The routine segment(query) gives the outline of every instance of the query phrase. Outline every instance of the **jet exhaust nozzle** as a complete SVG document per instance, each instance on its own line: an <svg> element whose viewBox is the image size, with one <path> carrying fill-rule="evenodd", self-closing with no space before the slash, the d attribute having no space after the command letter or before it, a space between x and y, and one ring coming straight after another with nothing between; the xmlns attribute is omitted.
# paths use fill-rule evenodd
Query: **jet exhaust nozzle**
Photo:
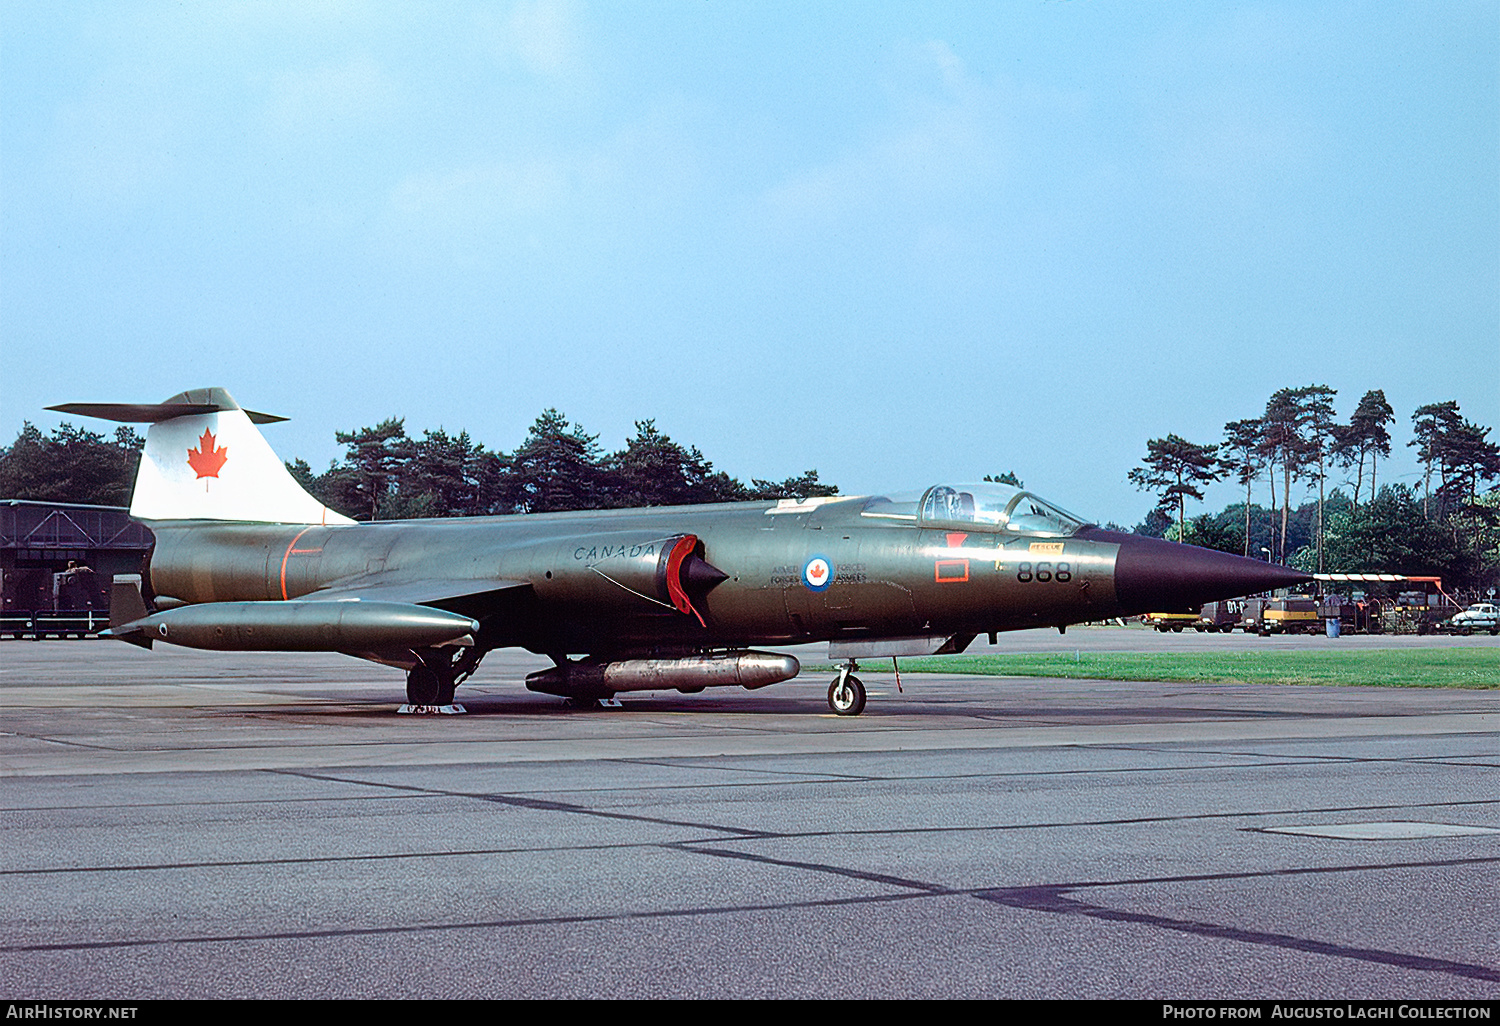
<svg viewBox="0 0 1500 1026"><path fill-rule="evenodd" d="M570 663L528 675L525 683L529 690L566 697L605 697L616 692L678 689L692 692L708 687L731 686L756 689L790 679L800 672L799 660L790 655L747 650L735 652L665 658L640 658L601 662Z"/></svg>
<svg viewBox="0 0 1500 1026"><path fill-rule="evenodd" d="M355 601L292 601L207 602L161 611L109 630L110 635L139 644L161 641L199 649L231 651L351 651L470 644L480 625L469 617L430 607L403 603Z"/></svg>

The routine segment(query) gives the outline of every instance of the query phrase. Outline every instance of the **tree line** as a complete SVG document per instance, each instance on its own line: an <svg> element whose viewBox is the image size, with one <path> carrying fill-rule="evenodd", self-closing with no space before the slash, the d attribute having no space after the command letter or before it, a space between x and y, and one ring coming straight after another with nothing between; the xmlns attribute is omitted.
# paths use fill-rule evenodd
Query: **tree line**
<svg viewBox="0 0 1500 1026"><path fill-rule="evenodd" d="M616 508L833 495L838 487L821 482L815 468L780 481L753 478L748 485L715 468L697 448L676 443L649 419L635 423L635 432L618 452L604 452L597 439L553 408L538 416L522 443L510 453L488 449L463 431L453 436L440 428L409 437L401 418L334 434L346 453L319 474L302 458L287 461L287 468L303 487L330 507L362 520L525 513L598 508ZM0 449L0 497L127 506L144 440L131 426L119 427L112 437L65 423L46 435L28 421L13 444Z"/></svg>
<svg viewBox="0 0 1500 1026"><path fill-rule="evenodd" d="M0 449L0 497L119 506L129 503L144 438L129 425L117 428L111 437L64 423L47 435L30 422L25 422L14 443Z"/></svg>
<svg viewBox="0 0 1500 1026"><path fill-rule="evenodd" d="M310 493L331 507L361 519L488 515L671 505L832 495L838 487L820 482L815 469L779 482L754 478L748 486L714 467L695 446L683 446L659 430L653 420L636 421L635 432L618 451L604 452L597 439L554 409L547 409L532 424L524 441L510 453L488 450L464 432L451 436L441 429L424 431L420 439L408 436L402 419L389 419L371 427L336 433L336 440L347 448L344 458L316 476L305 460L288 461L288 469Z"/></svg>
<svg viewBox="0 0 1500 1026"><path fill-rule="evenodd" d="M1500 578L1500 491L1481 489L1500 476L1500 449L1488 439L1490 429L1467 421L1454 401L1422 405L1411 416L1413 446L1424 471L1419 485L1380 484L1380 462L1391 457L1395 415L1382 390L1365 392L1346 422L1336 417L1336 391L1322 384L1278 390L1268 401L1262 416L1227 422L1223 441L1200 445L1174 434L1147 442L1147 457L1128 476L1139 488L1155 493L1159 502L1136 531L1315 570L1435 574L1476 585ZM697 448L673 441L650 420L639 421L621 449L610 452L556 409L538 416L520 445L510 452L489 449L464 433L428 430L413 438L400 417L334 435L345 453L320 474L301 458L286 465L305 488L331 507L360 519L483 515L682 504L838 494L812 470L780 481L753 478L748 485L715 468ZM28 422L11 445L0 449L0 496L124 506L129 500L143 438L128 425L106 435L64 423L47 435ZM1188 500L1202 501L1205 486L1231 478L1244 488L1243 500L1220 512L1188 517ZM1313 502L1293 502L1297 485L1316 489ZM1255 501L1257 486L1265 487L1266 504ZM1013 472L994 479L1020 484Z"/></svg>
<svg viewBox="0 0 1500 1026"><path fill-rule="evenodd" d="M1365 392L1346 422L1338 420L1335 409L1336 390L1324 385L1311 385L1274 392L1261 416L1227 422L1222 442L1198 444L1174 434L1148 441L1146 458L1127 475L1139 489L1157 494L1158 504L1138 531L1251 556L1259 555L1312 572L1379 572L1435 574L1476 586L1500 573L1500 491L1481 492L1482 486L1500 477L1500 447L1487 439L1491 429L1466 420L1454 400L1424 405L1411 414L1413 448L1424 471L1421 487L1390 484L1377 488L1378 461L1390 457L1395 414L1381 389ZM1203 500L1203 487L1232 477L1245 491L1244 502L1233 505L1234 529L1225 520L1230 511L1187 519L1187 500ZM1316 499L1294 509L1291 492L1297 483L1316 489ZM1264 480L1270 506L1254 504L1254 487ZM1351 491L1329 490L1330 476L1341 472Z"/></svg>

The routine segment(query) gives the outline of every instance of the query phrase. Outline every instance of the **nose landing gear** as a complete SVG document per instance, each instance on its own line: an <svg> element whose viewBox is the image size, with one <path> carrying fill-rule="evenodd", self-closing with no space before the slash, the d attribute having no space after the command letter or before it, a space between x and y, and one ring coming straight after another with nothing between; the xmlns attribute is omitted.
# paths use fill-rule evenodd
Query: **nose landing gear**
<svg viewBox="0 0 1500 1026"><path fill-rule="evenodd" d="M857 716L864 710L867 698L865 687L858 677L853 676L853 670L857 669L856 661L850 658L849 662L839 667L839 674L829 687L827 698L830 709L836 714L842 716Z"/></svg>

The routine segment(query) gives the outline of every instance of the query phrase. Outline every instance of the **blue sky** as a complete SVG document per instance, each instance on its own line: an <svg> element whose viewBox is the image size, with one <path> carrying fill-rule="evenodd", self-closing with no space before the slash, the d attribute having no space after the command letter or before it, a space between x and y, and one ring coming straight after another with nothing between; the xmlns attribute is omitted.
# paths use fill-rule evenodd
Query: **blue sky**
<svg viewBox="0 0 1500 1026"><path fill-rule="evenodd" d="M0 7L0 439L8 443L26 419L50 429L54 402L159 400L183 388L223 384L245 405L294 418L266 431L277 452L323 467L339 453L333 432L404 415L409 429L464 429L494 448L513 449L542 408L556 407L616 448L645 417L738 477L786 477L813 466L847 492L888 491L1012 470L1046 497L1096 519L1135 524L1153 503L1125 480L1153 436L1219 441L1225 421L1257 415L1276 388L1318 383L1336 387L1344 417L1368 388L1383 388L1397 413L1397 454L1382 479L1415 481L1409 418L1415 406L1455 398L1468 418L1500 430L1500 5L1485 3L738 3L2 3ZM1235 500L1228 484L1209 494L1214 507Z"/></svg>

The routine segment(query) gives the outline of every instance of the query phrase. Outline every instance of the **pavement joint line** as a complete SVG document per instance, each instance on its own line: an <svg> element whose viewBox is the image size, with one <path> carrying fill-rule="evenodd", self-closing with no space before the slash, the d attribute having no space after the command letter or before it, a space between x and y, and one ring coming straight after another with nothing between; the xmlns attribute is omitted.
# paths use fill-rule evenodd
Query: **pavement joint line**
<svg viewBox="0 0 1500 1026"><path fill-rule="evenodd" d="M1179 919L1144 912L1116 909L1081 901L1067 896L1068 887L1043 887L1002 889L976 897L1011 907L1056 914L1081 916L1110 922L1131 924L1214 939L1289 950L1474 979L1500 982L1500 970L1486 966L1381 949L1367 948L1202 921Z"/></svg>
<svg viewBox="0 0 1500 1026"><path fill-rule="evenodd" d="M843 730L774 732L751 735L697 735L673 740L677 756L714 757L1060 747L1092 747L1131 744L1189 744L1211 742L1282 741L1358 737L1490 734L1500 730L1500 721L1483 711L1392 716L1350 717L1307 717L1270 721L1227 720L1164 724L1156 722L1103 726L922 728L861 729L857 724ZM661 755L662 738L601 739L590 745L561 745L552 741L490 739L424 740L412 742L281 746L269 750L282 758L268 760L265 749L225 746L212 750L222 759L219 766L198 766L193 770L448 765L470 762L513 763L619 760ZM172 752L102 753L89 766L15 753L0 758L0 777L107 772L113 774L175 771L178 761L192 756L203 762L204 750L187 748Z"/></svg>
<svg viewBox="0 0 1500 1026"><path fill-rule="evenodd" d="M1007 771L990 773L872 776L809 775L796 779L730 781L708 784L664 784L594 787L577 793L593 795L735 788L745 789L838 783L882 785L887 784L979 780L1044 779L1094 775L1105 776L1142 773L1162 775L1220 769L1258 769L1306 766L1302 762L1245 763L1227 762L1166 768L1154 767L1098 768L1040 771ZM390 801L448 797L469 792L415 791L401 794L321 795L298 797L226 799L221 800L150 802L98 805L0 806L0 812L61 812L106 809L135 809L251 805L361 801ZM332 776L320 776L297 769L266 769L246 771L279 774L383 788L384 784ZM1495 803L1499 798L1430 803L1403 803L1391 806L1350 806L1347 811L1384 808L1439 807ZM1472 768L1473 763L1431 763L1458 768Z"/></svg>
<svg viewBox="0 0 1500 1026"><path fill-rule="evenodd" d="M367 785L431 795L466 799L536 811L552 811L664 826L688 828L736 836L751 837L765 836L763 831L689 821L680 821L612 810L594 809L571 802L507 795L490 792L469 792L447 789L428 788L419 785L380 783ZM288 771L280 771L292 775L332 781L341 778Z"/></svg>
<svg viewBox="0 0 1500 1026"><path fill-rule="evenodd" d="M903 893L818 899L794 902L713 906L585 915L523 918L505 920L418 924L390 926L213 935L195 935L160 938L128 938L94 941L60 942L23 945L0 945L0 953L31 953L204 944L242 943L252 941L323 939L476 930L510 929L544 926L636 921L814 908L823 908L902 901L935 896L924 892Z"/></svg>
<svg viewBox="0 0 1500 1026"><path fill-rule="evenodd" d="M1465 801L1206 813L1179 816L1133 817L1100 820L948 826L869 828L835 830L768 831L693 839L484 849L464 849L415 852L380 852L338 856L316 856L94 866L31 867L20 869L0 869L0 877L56 874L167 871L187 869L316 864L411 859L456 858L508 854L530 854L561 851L626 850L640 848L677 848L759 841L792 841L836 837L907 836L1069 829L1104 826L1121 826L1213 820L1362 813L1493 805L1500 804L1500 798ZM567 808L560 803L550 803L539 810L588 815L592 810ZM689 823L713 834L733 833L733 828ZM426 792L411 797L474 797L450 792ZM1115 882L1088 884L1072 883L1065 886L1074 890L1094 886L1112 886ZM1283 869L1241 875L1253 877L1282 874ZM1238 828L1248 832L1266 832L1269 828L1257 825ZM1458 865L1471 861L1500 861L1500 857L1459 860ZM668 821L647 819L665 825L685 825ZM1412 863L1421 866L1451 863Z"/></svg>
<svg viewBox="0 0 1500 1026"><path fill-rule="evenodd" d="M949 889L939 885L813 863L796 863L783 860L753 859L781 866L827 872L841 877L903 888L904 893L832 898L796 902L654 910L582 916L539 917L509 920L233 934L0 945L0 953L32 953L301 939L330 939L351 937L510 928L735 914L757 911L828 907L947 897L968 897L1021 910L1055 914L1068 914L1206 937L1490 981L1500 981L1500 969L1371 948L1360 948L1293 936L1111 908L1066 897L1071 891L1133 885L1193 882L1303 873L1329 873L1500 862L1500 858L1477 858L1416 863L1300 868L1254 873L1201 874L1177 877L1018 887ZM743 853L695 847L697 853L743 860Z"/></svg>

